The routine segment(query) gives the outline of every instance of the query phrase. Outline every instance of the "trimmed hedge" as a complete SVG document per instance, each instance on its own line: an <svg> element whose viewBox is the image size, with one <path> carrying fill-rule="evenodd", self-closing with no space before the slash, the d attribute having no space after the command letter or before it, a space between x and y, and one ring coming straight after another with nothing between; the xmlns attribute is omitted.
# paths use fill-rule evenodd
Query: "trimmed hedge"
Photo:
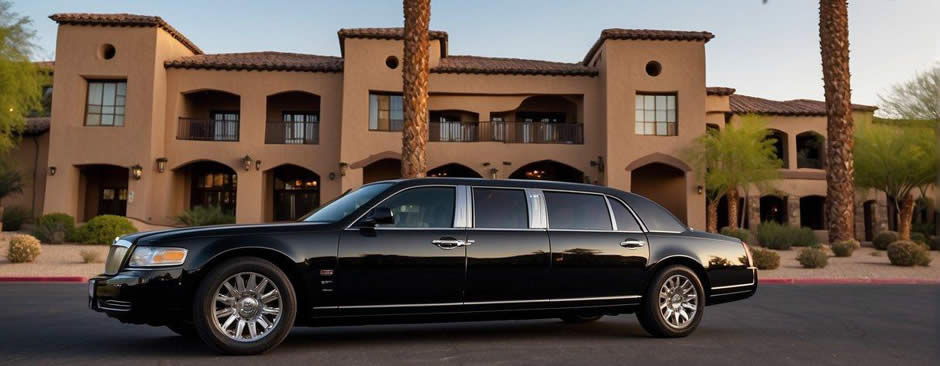
<svg viewBox="0 0 940 366"><path fill-rule="evenodd" d="M809 247L817 245L818 241L811 229L803 227L799 228L781 224L774 222L766 222L758 225L757 230L757 238L760 245L773 249L782 250L790 249L791 246L804 247Z"/></svg>
<svg viewBox="0 0 940 366"><path fill-rule="evenodd" d="M897 232L891 231L882 231L876 235L873 239L872 243L875 248L881 250L886 250L891 243L898 241L899 237Z"/></svg>
<svg viewBox="0 0 940 366"><path fill-rule="evenodd" d="M925 246L911 241L900 240L893 243L888 246L887 251L888 257L892 265L903 266L912 266L917 265L924 266L928 266L931 260L928 252Z"/></svg>
<svg viewBox="0 0 940 366"><path fill-rule="evenodd" d="M199 226L225 224L235 224L235 217L224 213L219 206L211 206L207 207L197 206L193 208L185 211L180 215L176 217L177 223L187 226Z"/></svg>
<svg viewBox="0 0 940 366"><path fill-rule="evenodd" d="M16 231L20 229L23 223L27 222L32 216L31 210L21 206L13 206L4 208L2 218L2 231Z"/></svg>
<svg viewBox="0 0 940 366"><path fill-rule="evenodd" d="M115 238L124 235L137 232L138 231L129 220L121 216L109 215L101 215L93 218L83 225L77 231L76 236L82 244L111 244Z"/></svg>
<svg viewBox="0 0 940 366"><path fill-rule="evenodd" d="M831 244L831 248L833 252L836 257L850 257L856 249L860 248L860 242L853 240L846 240L844 241L838 241Z"/></svg>
<svg viewBox="0 0 940 366"><path fill-rule="evenodd" d="M748 230L744 229L740 229L728 227L724 227L720 229L720 234L728 236L737 238L746 243L751 242L751 234Z"/></svg>
<svg viewBox="0 0 940 366"><path fill-rule="evenodd" d="M73 217L64 213L51 213L39 217L34 231L34 235L43 242L48 243L58 243L75 241L75 221ZM58 235L55 233L61 233Z"/></svg>
<svg viewBox="0 0 940 366"><path fill-rule="evenodd" d="M770 270L778 268L780 264L780 256L775 252L757 247L750 247L751 255L754 262L754 266L762 270Z"/></svg>
<svg viewBox="0 0 940 366"><path fill-rule="evenodd" d="M804 268L824 268L828 263L828 255L823 249L815 248L804 248L796 258Z"/></svg>
<svg viewBox="0 0 940 366"><path fill-rule="evenodd" d="M39 240L32 236L24 234L14 235L10 240L7 257L10 262L15 263L22 263L33 262L41 253L41 245Z"/></svg>

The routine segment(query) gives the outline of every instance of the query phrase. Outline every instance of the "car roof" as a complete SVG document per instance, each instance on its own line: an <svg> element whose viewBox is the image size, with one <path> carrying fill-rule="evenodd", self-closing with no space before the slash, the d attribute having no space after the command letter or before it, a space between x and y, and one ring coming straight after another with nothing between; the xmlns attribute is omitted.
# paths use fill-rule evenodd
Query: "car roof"
<svg viewBox="0 0 940 366"><path fill-rule="evenodd" d="M588 184L543 180L509 179L458 178L444 177L427 177L425 178L419 178L388 180L374 183L388 182L389 183L395 183L398 188L434 184L461 185L521 188L530 188L556 190L566 190L609 194L621 196L625 195L633 197L634 194L605 186Z"/></svg>

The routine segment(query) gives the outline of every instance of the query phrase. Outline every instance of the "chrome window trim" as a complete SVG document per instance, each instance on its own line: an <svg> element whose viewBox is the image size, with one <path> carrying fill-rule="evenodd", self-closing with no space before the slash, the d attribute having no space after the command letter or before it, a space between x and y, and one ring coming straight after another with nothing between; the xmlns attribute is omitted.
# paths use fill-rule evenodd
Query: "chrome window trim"
<svg viewBox="0 0 940 366"><path fill-rule="evenodd" d="M426 185L422 185L407 187L401 189L389 195L370 207L348 225L345 229L350 229L364 217L370 212L377 207L378 207L387 200L397 195L402 192L409 190L418 188L437 187L450 187L455 189L455 212L456 210L456 193L457 185L445 184L430 184ZM416 229L414 228L406 228L409 229ZM377 229L381 227L375 227Z"/></svg>
<svg viewBox="0 0 940 366"><path fill-rule="evenodd" d="M468 194L469 196L468 186L464 185L458 185L456 188L456 194L455 199L456 199L454 219L453 227L458 228L466 228L471 226L470 224L469 215L470 211L468 207Z"/></svg>
<svg viewBox="0 0 940 366"><path fill-rule="evenodd" d="M543 193L540 189L526 188L525 191L527 199L528 212L529 216L529 228L536 229L548 229L547 220L547 206L545 202L545 198Z"/></svg>
<svg viewBox="0 0 940 366"><path fill-rule="evenodd" d="M605 202L608 210L609 218L611 222L612 231L616 231L615 232L619 231L618 227L612 208L610 201L610 198L606 195L604 195Z"/></svg>
<svg viewBox="0 0 940 366"><path fill-rule="evenodd" d="M489 186L478 186L474 185L470 187L470 195L469 195L471 211L471 225L468 229L506 230L519 231L526 231L545 230L531 227L532 223L531 207L529 203L528 192L529 194L529 188L519 187ZM478 228L476 225L476 219L475 215L476 211L475 206L475 202L473 199L475 189L498 189L522 191L526 196L527 212L527 223L530 228Z"/></svg>
<svg viewBox="0 0 940 366"><path fill-rule="evenodd" d="M396 231L401 230L424 231L436 231L455 230L453 231L461 230L465 230L468 228L458 227L382 227L381 226L377 227L369 228L378 231ZM355 228L349 228L344 231L358 231L361 229Z"/></svg>
<svg viewBox="0 0 940 366"><path fill-rule="evenodd" d="M651 232L646 226L645 224L636 213L632 208L632 207L625 202L619 198L611 195L604 195L609 199L614 199L624 205L634 218L640 226L643 232Z"/></svg>
<svg viewBox="0 0 940 366"><path fill-rule="evenodd" d="M511 231L526 232L534 232L538 231L543 232L547 230L543 228L483 228L471 227L466 230L475 231L508 231L513 232Z"/></svg>

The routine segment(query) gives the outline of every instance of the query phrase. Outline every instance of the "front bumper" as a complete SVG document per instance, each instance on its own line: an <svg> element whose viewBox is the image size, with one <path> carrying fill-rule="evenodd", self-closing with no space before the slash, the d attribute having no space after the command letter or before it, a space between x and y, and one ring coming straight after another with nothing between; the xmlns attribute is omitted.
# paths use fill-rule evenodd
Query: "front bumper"
<svg viewBox="0 0 940 366"><path fill-rule="evenodd" d="M88 305L91 310L102 312L123 322L143 324L164 324L187 314L189 310L188 290L184 284L184 272L180 267L151 270L126 270L113 275L100 275L88 280Z"/></svg>

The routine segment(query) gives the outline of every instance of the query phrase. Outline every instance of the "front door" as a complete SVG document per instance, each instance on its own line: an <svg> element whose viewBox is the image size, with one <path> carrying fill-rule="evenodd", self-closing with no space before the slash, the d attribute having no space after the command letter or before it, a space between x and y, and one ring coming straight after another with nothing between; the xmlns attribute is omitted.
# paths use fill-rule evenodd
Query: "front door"
<svg viewBox="0 0 940 366"><path fill-rule="evenodd" d="M437 306L459 305L462 301L465 270L466 228L454 228L456 186L428 186L412 188L398 193L377 205L391 209L395 223L371 227L360 223L342 232L339 244L339 260L335 274L339 308L357 311L396 312L408 309L430 309Z"/></svg>
<svg viewBox="0 0 940 366"><path fill-rule="evenodd" d="M127 199L128 189L125 187L105 187L101 189L99 196L98 210L97 215L111 215L126 216Z"/></svg>

